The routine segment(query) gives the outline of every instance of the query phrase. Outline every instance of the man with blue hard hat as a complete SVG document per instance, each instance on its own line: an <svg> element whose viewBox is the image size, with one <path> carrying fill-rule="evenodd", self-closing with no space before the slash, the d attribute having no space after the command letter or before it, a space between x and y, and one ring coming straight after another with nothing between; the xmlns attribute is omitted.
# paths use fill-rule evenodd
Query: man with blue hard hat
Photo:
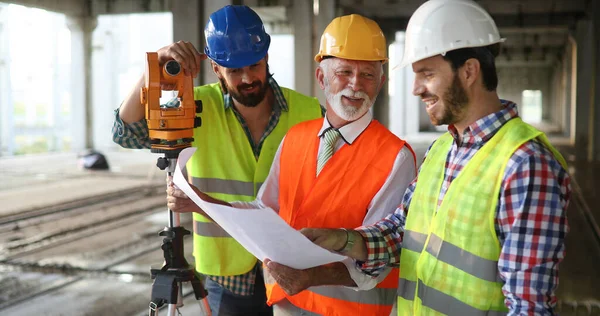
<svg viewBox="0 0 600 316"><path fill-rule="evenodd" d="M219 82L194 88L194 98L203 102L202 126L195 128L192 146L199 148L187 164L188 179L193 185L215 198L226 201L253 201L259 189L269 172L272 161L282 139L290 127L300 122L322 117L322 110L317 100L289 89L280 87L269 72L267 52L270 44L270 37L265 31L260 17L249 7L228 5L211 14L205 29L206 45L205 54L200 54L191 43L180 41L157 50L160 66L170 60L177 60L187 74L198 75L202 59L208 57ZM193 214L193 243L196 271L208 276L205 286L209 293L208 299L213 315L271 315L272 311L266 304L265 289L260 262L216 224L199 214ZM116 111L113 136L115 142L126 148L150 148L143 106L140 102L139 90L145 84L143 75L126 99ZM163 91L174 88L163 86Z"/></svg>

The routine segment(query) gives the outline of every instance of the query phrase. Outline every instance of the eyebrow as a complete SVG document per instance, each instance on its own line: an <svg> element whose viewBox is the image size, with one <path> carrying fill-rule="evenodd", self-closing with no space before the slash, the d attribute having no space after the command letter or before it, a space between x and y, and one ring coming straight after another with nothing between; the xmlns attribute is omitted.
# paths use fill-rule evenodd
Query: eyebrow
<svg viewBox="0 0 600 316"><path fill-rule="evenodd" d="M428 67L422 67L418 69L414 72L416 73L420 73L424 72L433 71L433 69Z"/></svg>

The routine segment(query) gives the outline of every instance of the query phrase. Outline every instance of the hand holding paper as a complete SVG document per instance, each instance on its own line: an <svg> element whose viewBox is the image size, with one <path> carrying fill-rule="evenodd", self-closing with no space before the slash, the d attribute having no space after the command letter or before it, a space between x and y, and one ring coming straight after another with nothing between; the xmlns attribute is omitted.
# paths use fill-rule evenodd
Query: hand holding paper
<svg viewBox="0 0 600 316"><path fill-rule="evenodd" d="M275 211L269 208L261 209L240 209L206 202L199 197L184 177L181 170L197 148L187 148L180 153L173 180L176 186L182 190L186 195L230 235L261 261L267 258L295 269L304 269L342 260L346 257L330 252L314 244L307 238L284 222Z"/></svg>

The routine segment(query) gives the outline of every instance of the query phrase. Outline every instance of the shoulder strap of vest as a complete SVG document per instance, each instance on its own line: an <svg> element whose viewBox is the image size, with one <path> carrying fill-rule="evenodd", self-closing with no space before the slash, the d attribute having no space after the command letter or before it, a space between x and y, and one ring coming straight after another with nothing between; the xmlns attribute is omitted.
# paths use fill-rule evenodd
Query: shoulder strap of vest
<svg viewBox="0 0 600 316"><path fill-rule="evenodd" d="M298 100L302 102L310 102L319 104L317 98L311 97L303 94L291 89L283 87L280 87L281 90L284 96L288 101L293 99L294 100Z"/></svg>
<svg viewBox="0 0 600 316"><path fill-rule="evenodd" d="M194 87L194 100L203 100L203 108L211 107L210 111L211 110L224 110L224 104L223 95L220 88L219 83L210 84L199 86Z"/></svg>
<svg viewBox="0 0 600 316"><path fill-rule="evenodd" d="M423 162L423 166L435 159L439 158L440 152L447 153L453 141L453 137L448 131L441 136L436 139L430 147L428 151L424 161Z"/></svg>
<svg viewBox="0 0 600 316"><path fill-rule="evenodd" d="M553 147L545 134L529 124L523 122L520 116L512 119L504 125L508 125L510 123L523 129L527 129L530 133L534 134L539 141L552 153L555 158L561 165L566 171L568 167L567 164L563 156Z"/></svg>

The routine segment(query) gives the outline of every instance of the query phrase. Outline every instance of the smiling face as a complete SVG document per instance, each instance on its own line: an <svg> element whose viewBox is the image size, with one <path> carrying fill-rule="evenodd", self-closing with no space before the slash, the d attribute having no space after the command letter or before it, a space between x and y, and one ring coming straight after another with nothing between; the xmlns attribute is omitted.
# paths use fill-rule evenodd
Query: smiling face
<svg viewBox="0 0 600 316"><path fill-rule="evenodd" d="M385 78L380 61L357 61L338 58L329 58L322 61L317 69L317 78L327 100L327 108L328 112L334 112L327 115L334 115L344 121L349 122L357 120L365 114L373 105Z"/></svg>
<svg viewBox="0 0 600 316"><path fill-rule="evenodd" d="M415 96L419 96L426 105L426 110L430 118L430 121L435 125L455 124L466 118L469 100L468 96L461 82L457 72L453 71L450 64L439 55L413 63L412 67L415 74L413 93Z"/></svg>
<svg viewBox="0 0 600 316"><path fill-rule="evenodd" d="M267 57L254 64L241 68L227 68L213 64L214 70L218 77L222 87L231 95L234 100L243 105L249 107L255 107L264 99L268 88L268 74Z"/></svg>

